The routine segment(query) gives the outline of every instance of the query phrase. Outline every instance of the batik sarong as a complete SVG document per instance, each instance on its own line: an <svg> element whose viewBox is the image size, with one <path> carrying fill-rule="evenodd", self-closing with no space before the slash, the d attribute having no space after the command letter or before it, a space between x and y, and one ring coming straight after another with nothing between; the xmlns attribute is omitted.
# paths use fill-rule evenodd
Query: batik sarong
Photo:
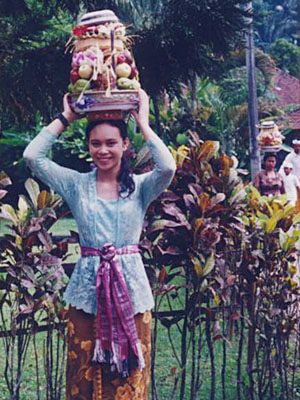
<svg viewBox="0 0 300 400"><path fill-rule="evenodd" d="M94 315L86 313L71 306L68 315L68 352L66 382L66 400L148 400L148 389L150 381L151 345L151 325L152 317L150 311L140 314L135 315L134 318L139 342L141 346L145 362L145 367L140 371L137 367L132 370L129 377L124 378L117 372L112 372L109 366L102 366L92 361L96 335L95 334L96 323Z"/></svg>

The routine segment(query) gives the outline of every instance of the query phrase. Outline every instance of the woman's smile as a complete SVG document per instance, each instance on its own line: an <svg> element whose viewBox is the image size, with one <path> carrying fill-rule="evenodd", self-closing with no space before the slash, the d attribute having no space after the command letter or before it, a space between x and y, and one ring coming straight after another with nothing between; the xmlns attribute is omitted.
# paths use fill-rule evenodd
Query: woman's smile
<svg viewBox="0 0 300 400"><path fill-rule="evenodd" d="M102 124L95 127L91 132L89 140L89 150L94 163L100 170L112 172L114 169L114 173L118 174L120 168L122 156L128 145L128 141L122 139L119 129L117 127L113 127L107 124Z"/></svg>

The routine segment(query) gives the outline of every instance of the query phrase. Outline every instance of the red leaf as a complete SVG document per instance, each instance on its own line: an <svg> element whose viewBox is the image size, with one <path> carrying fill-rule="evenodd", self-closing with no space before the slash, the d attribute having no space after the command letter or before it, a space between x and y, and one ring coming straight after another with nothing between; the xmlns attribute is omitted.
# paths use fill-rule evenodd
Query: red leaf
<svg viewBox="0 0 300 400"><path fill-rule="evenodd" d="M168 275L167 271L166 271L165 267L163 267L159 274L158 281L161 284L165 281Z"/></svg>

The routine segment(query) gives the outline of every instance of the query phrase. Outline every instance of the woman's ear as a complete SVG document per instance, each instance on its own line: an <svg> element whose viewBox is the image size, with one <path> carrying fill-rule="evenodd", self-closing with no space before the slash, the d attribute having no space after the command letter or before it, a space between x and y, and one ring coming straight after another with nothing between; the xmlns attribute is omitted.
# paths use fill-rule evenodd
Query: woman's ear
<svg viewBox="0 0 300 400"><path fill-rule="evenodd" d="M123 151L126 151L130 143L130 141L128 137L126 137L123 141Z"/></svg>

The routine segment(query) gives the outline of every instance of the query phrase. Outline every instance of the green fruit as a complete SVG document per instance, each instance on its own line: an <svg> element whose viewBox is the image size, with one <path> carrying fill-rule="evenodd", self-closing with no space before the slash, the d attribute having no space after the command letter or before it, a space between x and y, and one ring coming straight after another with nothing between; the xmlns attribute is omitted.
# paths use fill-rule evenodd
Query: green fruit
<svg viewBox="0 0 300 400"><path fill-rule="evenodd" d="M73 93L76 92L82 92L84 90L88 90L90 87L90 82L88 80L84 79L78 79L73 85Z"/></svg>
<svg viewBox="0 0 300 400"><path fill-rule="evenodd" d="M136 80L123 77L117 80L117 86L119 89L128 90L136 90L140 89L140 83Z"/></svg>
<svg viewBox="0 0 300 400"><path fill-rule="evenodd" d="M68 86L68 91L69 93L73 93L74 87L73 89L73 85L71 82Z"/></svg>
<svg viewBox="0 0 300 400"><path fill-rule="evenodd" d="M179 134L181 133L177 134L176 139L176 140L179 145L183 145L187 143L188 141L188 137L184 134Z"/></svg>
<svg viewBox="0 0 300 400"><path fill-rule="evenodd" d="M133 90L139 90L141 87L140 83L135 79L132 79L131 85Z"/></svg>
<svg viewBox="0 0 300 400"><path fill-rule="evenodd" d="M124 77L117 79L117 87L120 89L129 90L131 86L132 83L130 79Z"/></svg>

